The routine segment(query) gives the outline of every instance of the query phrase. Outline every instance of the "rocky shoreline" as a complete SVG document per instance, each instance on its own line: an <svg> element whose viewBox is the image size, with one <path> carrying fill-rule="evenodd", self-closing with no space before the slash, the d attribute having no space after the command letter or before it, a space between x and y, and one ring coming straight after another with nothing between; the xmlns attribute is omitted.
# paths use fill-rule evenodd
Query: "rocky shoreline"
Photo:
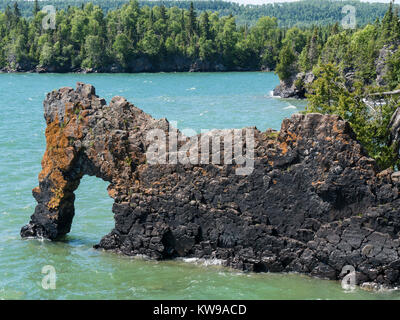
<svg viewBox="0 0 400 320"><path fill-rule="evenodd" d="M21 237L41 237L56 240L69 232L74 214L75 192L83 175L96 176L110 183L108 191L114 202L113 208L115 227L96 247L132 256L145 255L153 259L168 259L180 257L223 260L227 266L246 271L263 272L297 272L328 279L337 280L343 277L342 268L347 265L355 267L357 284L392 288L400 285L400 174L391 170L379 171L375 162L358 142L349 124L337 116L316 114L296 115L284 120L279 132L254 130L254 170L248 175L235 174L239 164L236 160L231 164L149 164L146 157L150 142L145 138L151 129L160 130L168 136L173 132L180 137L180 146L190 140L172 129L166 119L156 120L121 97L114 97L109 105L95 94L94 86L78 83L76 88L62 88L49 93L44 102L47 144L39 177L39 186L32 190L38 204L30 222L21 229ZM398 120L394 119L393 140L398 138ZM173 153L167 152L165 156L172 157ZM218 132L211 132L211 139Z"/></svg>
<svg viewBox="0 0 400 320"><path fill-rule="evenodd" d="M18 62L14 68L4 67L6 68L0 68L0 73L17 73L21 72L32 73L137 73L148 72L152 73L163 72L224 72L231 71L235 72L246 71L266 71L265 67L257 68L253 68L229 67L219 62L213 61L206 61L199 59L194 60L182 57L175 57L175 58L159 62L151 60L145 57L141 57L132 61L126 66L115 64L106 65L100 68L74 68L70 66L64 67L54 65L45 67L41 66L33 66L29 64L18 64Z"/></svg>

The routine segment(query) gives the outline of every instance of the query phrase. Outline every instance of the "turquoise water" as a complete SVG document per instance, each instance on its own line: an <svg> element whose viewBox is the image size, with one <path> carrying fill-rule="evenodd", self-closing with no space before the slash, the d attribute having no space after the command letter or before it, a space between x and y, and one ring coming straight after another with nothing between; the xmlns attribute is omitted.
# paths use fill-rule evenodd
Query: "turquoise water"
<svg viewBox="0 0 400 320"><path fill-rule="evenodd" d="M42 102L47 92L63 86L74 86L78 80L96 85L97 94L109 101L112 96L120 94L156 118L166 117L177 122L179 128L205 129L255 126L264 131L268 126L278 130L282 119L304 108L304 102L272 98L270 92L279 81L273 73L183 73L179 74L139 74L129 75L67 74L63 75L43 74L0 74L0 299L359 299L400 299L400 294L395 292L372 293L360 290L345 292L337 282L316 279L294 274L261 274L243 273L216 265L179 261L158 262L124 257L111 253L95 250L91 247L113 228L112 201L107 195L105 182L92 177L85 177L77 191L76 214L70 234L61 242L22 240L19 235L20 227L27 223L34 210L35 203L30 190L37 185L37 176L41 168L40 163L45 147L43 110ZM42 268L48 264L55 267L57 278L55 290L45 290L42 286Z"/></svg>

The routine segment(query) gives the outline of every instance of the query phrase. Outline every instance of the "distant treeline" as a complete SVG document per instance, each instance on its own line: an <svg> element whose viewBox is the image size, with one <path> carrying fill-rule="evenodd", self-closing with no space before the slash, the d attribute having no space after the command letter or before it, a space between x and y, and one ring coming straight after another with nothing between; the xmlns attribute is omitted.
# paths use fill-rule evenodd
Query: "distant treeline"
<svg viewBox="0 0 400 320"><path fill-rule="evenodd" d="M209 11L198 12L192 3L188 10L175 7L167 8L163 5L152 7L141 7L137 1L131 1L120 8L109 12L105 15L101 7L88 3L83 7L73 7L57 11L55 29L44 29L42 23L45 13L40 11L41 2L35 1L35 18L23 18L18 3L7 7L0 15L0 69L7 71L41 71L62 72L88 70L104 72L183 71L191 69L204 71L276 69L281 48L289 43L296 42L295 50L299 53L316 32L321 47L331 33L332 26L325 26L302 30L296 27L289 29L280 28L275 17L261 17L253 27L237 26L235 17L231 16L220 17L217 13ZM335 31L340 27L336 23Z"/></svg>
<svg viewBox="0 0 400 320"><path fill-rule="evenodd" d="M356 9L357 26L362 26L374 22L376 18L382 18L386 12L387 4L379 3L368 3L355 0L350 1L324 0L306 0L295 2L258 5L242 5L218 0L212 1L194 1L195 8L199 12L208 11L219 12L220 16L227 16L232 15L236 17L236 24L254 26L260 17L267 16L271 16L276 17L280 27L323 25L333 24L342 20L343 16L342 11L343 6L348 5L353 5ZM69 6L82 7L90 1L84 0L46 0L39 2L42 7L46 5L53 5L58 9L62 9L66 10ZM164 5L166 8L177 7L177 8L189 10L190 6L190 1L168 1L139 1L140 6L148 6L152 7ZM120 8L130 0L91 0L90 2L101 7L105 13ZM18 3L22 17L31 17L33 12L34 2L19 0ZM2 0L0 3L0 11L4 11L7 5L13 6L16 0Z"/></svg>
<svg viewBox="0 0 400 320"><path fill-rule="evenodd" d="M147 6L140 6L139 2L132 0L119 8L105 13L101 7L90 3L77 7L71 7L57 11L55 29L44 29L42 21L46 13L41 12L42 1L33 1L32 18L23 17L18 2L6 7L4 12L0 12L0 69L7 71L40 71L63 72L88 70L102 72L185 71L260 70L276 70L281 80L291 79L297 72L307 72L313 69L319 62L333 60L344 69L352 69L363 78L364 83L371 83L376 73L374 65L379 51L385 44L397 44L396 40L388 40L389 32L394 39L400 35L398 19L398 7L386 6L386 14L382 20L378 19L364 28L343 30L339 23L305 28L280 28L275 17L261 17L254 26L237 25L235 16L219 16L218 12L204 11L199 13L193 3L189 3L189 9L169 8L163 5L151 7Z"/></svg>

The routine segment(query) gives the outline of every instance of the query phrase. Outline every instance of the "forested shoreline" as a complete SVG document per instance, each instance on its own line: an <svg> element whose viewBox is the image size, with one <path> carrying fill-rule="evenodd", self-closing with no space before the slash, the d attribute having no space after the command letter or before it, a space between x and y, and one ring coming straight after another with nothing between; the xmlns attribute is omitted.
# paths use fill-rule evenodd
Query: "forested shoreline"
<svg viewBox="0 0 400 320"><path fill-rule="evenodd" d="M55 28L46 30L42 27L42 21L46 14L41 11L37 1L34 9L34 18L23 18L17 2L12 7L8 6L4 13L0 13L0 68L4 71L69 72L147 72L170 71L213 71L274 70L278 62L279 52L287 37L301 32L305 40L311 30L306 29L302 31L298 28L287 29L279 28L276 17L261 17L253 27L237 26L234 16L220 17L218 13L206 11L199 14L191 3L188 10L175 7L167 8L163 5L152 7L140 7L138 1L132 1L120 8L105 15L100 7L88 2L83 8L70 7L66 10L57 10ZM328 38L330 27L317 27L322 39Z"/></svg>
<svg viewBox="0 0 400 320"><path fill-rule="evenodd" d="M343 17L342 8L347 5L353 6L357 14L357 26L361 27L374 22L376 18L382 19L387 9L387 4L374 2L369 3L356 0L302 0L294 2L268 3L261 5L246 5L220 0L193 0L194 5L198 13L206 11L219 12L220 17L232 15L235 16L237 25L246 25L251 26L255 25L258 19L264 16L277 17L279 27L288 28L295 26L300 27L308 27L316 25L326 25L341 21ZM167 8L176 7L180 9L185 9L189 11L191 0L138 0L140 7L148 6L152 7L164 5ZM70 7L77 7L82 8L89 0L40 0L40 6L53 5L58 10L66 10ZM90 2L102 8L104 14L120 8L125 4L129 3L130 0L90 0ZM22 17L33 17L34 1L30 1L18 0ZM0 11L4 11L8 4L11 8L16 0L2 0L0 3Z"/></svg>
<svg viewBox="0 0 400 320"><path fill-rule="evenodd" d="M276 17L260 17L254 26L238 25L235 16L221 16L219 12L205 11L199 12L191 2L188 9L181 9L176 6L168 8L164 5L156 6L141 6L136 0L125 3L121 8L104 12L102 8L90 2L78 7L71 6L57 11L54 30L45 30L42 25L42 21L46 14L40 11L43 2L34 1L30 3L33 17L24 18L18 2L6 6L4 12L0 12L0 69L4 72L144 72L205 71L238 71L277 70L281 79L285 80L298 70L307 71L317 62L320 52L329 38L343 32L348 36L356 32L349 30L343 30L338 22L334 24L309 27L281 28ZM373 28L380 23L378 18L372 27L369 25L365 28Z"/></svg>

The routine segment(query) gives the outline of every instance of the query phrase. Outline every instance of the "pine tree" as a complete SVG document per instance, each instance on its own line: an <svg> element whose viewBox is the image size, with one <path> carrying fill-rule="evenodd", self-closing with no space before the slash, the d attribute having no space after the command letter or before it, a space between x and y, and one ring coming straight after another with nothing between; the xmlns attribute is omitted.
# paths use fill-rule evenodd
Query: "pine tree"
<svg viewBox="0 0 400 320"><path fill-rule="evenodd" d="M14 16L19 19L21 16L20 10L17 2L15 2L13 8L14 6Z"/></svg>
<svg viewBox="0 0 400 320"><path fill-rule="evenodd" d="M393 28L392 35L395 40L399 40L400 36L400 28L399 13L399 9L397 6L394 11L393 20Z"/></svg>
<svg viewBox="0 0 400 320"><path fill-rule="evenodd" d="M318 33L316 28L315 28L312 36L310 39L310 41L308 51L308 60L310 65L312 66L317 63L319 55L319 51L318 44L319 42L318 37Z"/></svg>
<svg viewBox="0 0 400 320"><path fill-rule="evenodd" d="M339 25L337 21L333 26L331 31L331 35L335 35L335 34L339 33Z"/></svg>
<svg viewBox="0 0 400 320"><path fill-rule="evenodd" d="M202 17L201 23L200 26L202 37L203 35L206 39L210 39L210 25L209 16L207 11L205 11Z"/></svg>
<svg viewBox="0 0 400 320"><path fill-rule="evenodd" d="M167 17L166 8L164 4L163 3L160 7L160 12L161 18L164 24L165 23L167 22Z"/></svg>
<svg viewBox="0 0 400 320"><path fill-rule="evenodd" d="M150 8L149 21L150 27L152 27L154 22L154 19L153 10L154 9Z"/></svg>
<svg viewBox="0 0 400 320"><path fill-rule="evenodd" d="M189 26L188 24L189 30L189 35L192 36L196 33L196 11L195 13L193 2L190 3L189 16Z"/></svg>
<svg viewBox="0 0 400 320"><path fill-rule="evenodd" d="M39 3L38 5L38 0L34 0L34 2L33 15L36 16L36 15L40 10Z"/></svg>
<svg viewBox="0 0 400 320"><path fill-rule="evenodd" d="M392 30L394 21L393 6L393 2L391 1L389 5L388 11L385 14L382 20L381 26L382 30L382 39L385 40L391 38L392 34Z"/></svg>
<svg viewBox="0 0 400 320"><path fill-rule="evenodd" d="M284 46L280 52L279 57L279 62L276 69L276 72L281 80L285 81L290 79L293 75L297 73L297 69L296 62L297 58L292 47L293 46L287 45L285 46Z"/></svg>

